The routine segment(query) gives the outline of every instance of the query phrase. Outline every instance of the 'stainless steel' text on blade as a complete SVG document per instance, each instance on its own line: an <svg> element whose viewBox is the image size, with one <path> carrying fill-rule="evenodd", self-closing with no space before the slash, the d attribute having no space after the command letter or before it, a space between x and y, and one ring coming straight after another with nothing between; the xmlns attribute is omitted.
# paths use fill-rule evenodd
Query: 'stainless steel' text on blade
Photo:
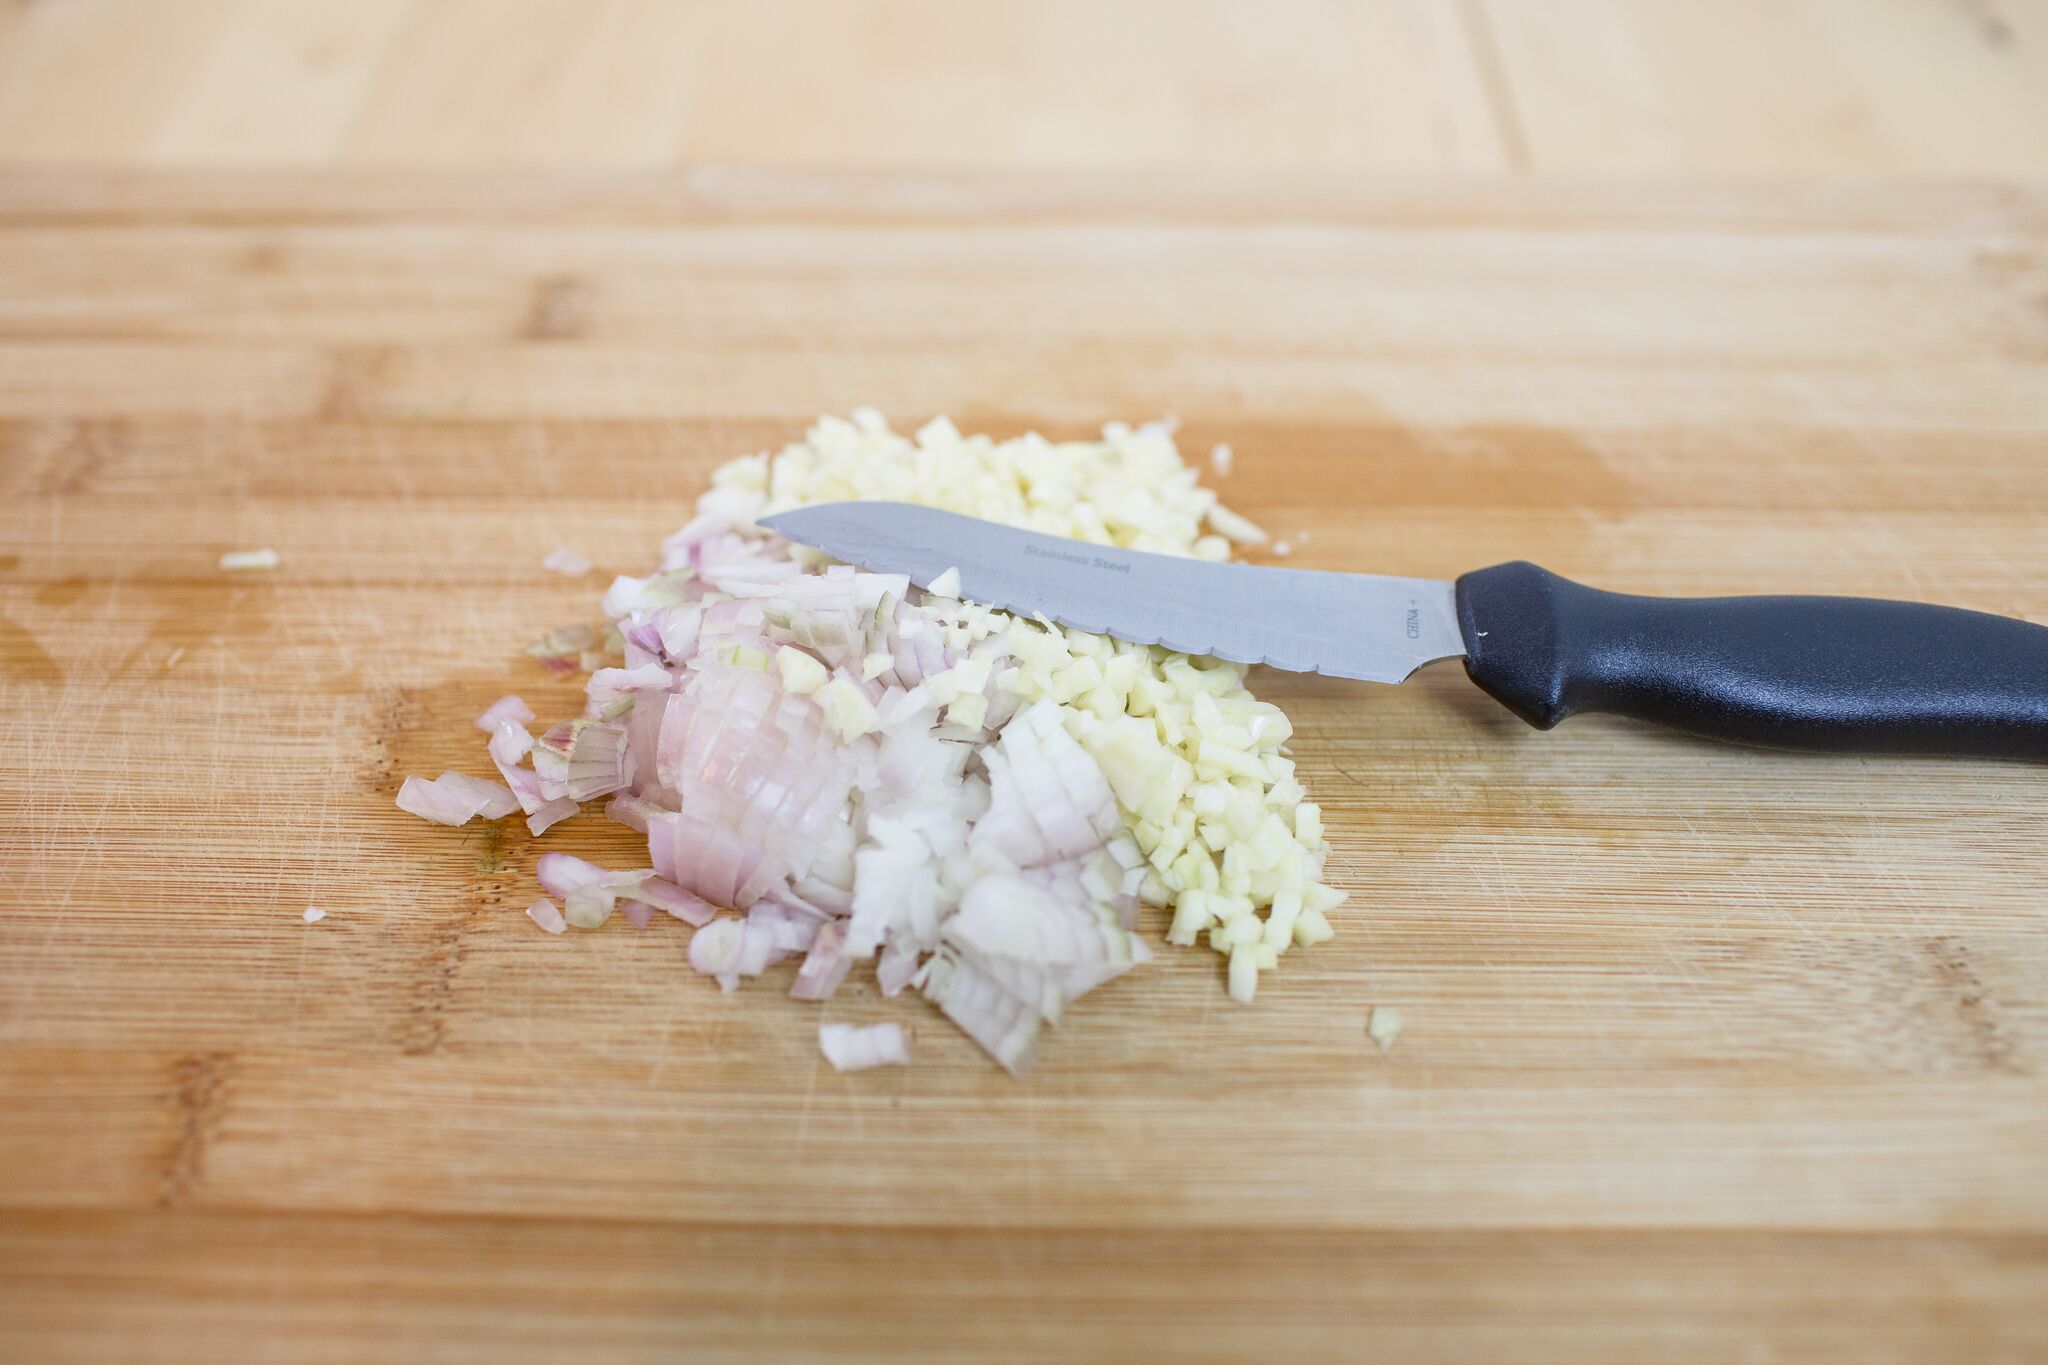
<svg viewBox="0 0 2048 1365"><path fill-rule="evenodd" d="M1122 549L1023 531L944 511L895 502L845 502L796 509L761 519L764 527L844 561L877 571L903 573L920 586L957 567L961 597L1025 615L1040 614L1064 626L1241 662L1389 683L1400 682L1425 663L1464 655L1451 582L1227 564Z"/></svg>

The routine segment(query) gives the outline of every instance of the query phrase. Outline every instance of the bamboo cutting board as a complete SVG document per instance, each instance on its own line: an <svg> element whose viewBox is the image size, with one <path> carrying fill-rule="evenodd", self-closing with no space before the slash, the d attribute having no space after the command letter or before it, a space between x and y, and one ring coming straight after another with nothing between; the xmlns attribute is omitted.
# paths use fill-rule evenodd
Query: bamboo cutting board
<svg viewBox="0 0 2048 1365"><path fill-rule="evenodd" d="M1232 1007L1211 954L1172 952L1079 1007L1026 1083L1010 1081L924 1005L853 982L820 1012L765 981L726 998L684 968L682 925L545 937L521 916L544 847L633 866L631 835L594 817L554 830L428 827L391 804L403 774L487 770L471 716L507 689L563 715L579 697L519 653L543 629L587 615L604 574L646 566L719 460L791 440L814 415L874 403L908 428L937 412L998 435L1178 414L1185 449L1236 448L1224 497L1297 545L1292 564L1443 576L1517 556L1613 589L1682 594L1790 590L1920 597L2048 621L2048 195L1993 187L1622 190L708 174L640 179L126 178L63 174L0 177L0 1353L9 1359L1025 1358L2020 1361L2048 1354L2048 772L2015 764L1773 756L1592 719L1534 734L1441 666L1397 690L1266 674L1332 830L1340 938L1265 978L1255 1007ZM911 1023L913 1068L842 1078L816 1052L819 1019ZM601 574L573 583L537 567L557 542L589 551ZM274 574L222 574L222 551L275 546ZM1407 1029L1384 1053L1365 1032L1372 1006L1398 1007Z"/></svg>

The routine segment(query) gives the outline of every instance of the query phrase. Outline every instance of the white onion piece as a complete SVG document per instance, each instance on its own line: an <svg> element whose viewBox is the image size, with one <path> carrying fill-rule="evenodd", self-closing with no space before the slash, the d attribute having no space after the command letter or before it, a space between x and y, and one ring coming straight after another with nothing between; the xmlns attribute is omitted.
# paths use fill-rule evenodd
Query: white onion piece
<svg viewBox="0 0 2048 1365"><path fill-rule="evenodd" d="M552 728L537 741L530 757L541 782L542 795L551 800L566 797L579 802L610 794L632 785L633 759L626 745L627 729L622 725L580 718Z"/></svg>
<svg viewBox="0 0 2048 1365"><path fill-rule="evenodd" d="M618 897L611 889L601 884L578 885L568 892L564 901L564 915L570 925L584 929L593 929L601 926L606 922L617 905Z"/></svg>
<svg viewBox="0 0 2048 1365"><path fill-rule="evenodd" d="M587 690L593 695L603 692L617 693L646 690L665 691L672 685L673 679L667 670L658 663L646 663L634 668L608 668L596 670L589 679Z"/></svg>
<svg viewBox="0 0 2048 1365"><path fill-rule="evenodd" d="M680 660L689 656L694 650L702 620L702 607L692 605L658 610L650 615L649 620L663 651L672 660Z"/></svg>
<svg viewBox="0 0 2048 1365"><path fill-rule="evenodd" d="M1123 829L1113 794L1099 767L1066 732L1056 705L1043 700L1018 715L1002 731L996 751L984 754L992 776L990 809L975 826L970 847L1019 867L1071 858L1099 847Z"/></svg>
<svg viewBox="0 0 2048 1365"><path fill-rule="evenodd" d="M825 1024L820 1026L819 1035L821 1051L836 1071L846 1072L888 1065L908 1065L911 1061L906 1037L899 1023L887 1022L858 1028L845 1024Z"/></svg>
<svg viewBox="0 0 2048 1365"><path fill-rule="evenodd" d="M545 801L528 816L527 823L530 833L537 838L554 825L579 813L581 808L576 801L565 797L555 800Z"/></svg>
<svg viewBox="0 0 2048 1365"><path fill-rule="evenodd" d="M740 977L759 975L768 965L771 954L769 933L738 918L720 917L692 933L687 955L691 968L717 980L722 991L736 990Z"/></svg>
<svg viewBox="0 0 2048 1365"><path fill-rule="evenodd" d="M512 791L521 808L530 815L539 811L546 802L540 793L540 779L531 770L517 767L502 761L497 761L494 753L494 759L508 789Z"/></svg>
<svg viewBox="0 0 2048 1365"><path fill-rule="evenodd" d="M606 616L617 619L641 612L651 612L680 605L683 601L692 575L689 570L678 570L636 579L628 576L618 576L602 598L601 606Z"/></svg>
<svg viewBox="0 0 2048 1365"><path fill-rule="evenodd" d="M506 695L495 701L476 718L474 725L488 734L494 734L501 723L510 723L516 726L522 726L532 723L536 718L535 713L518 695Z"/></svg>
<svg viewBox="0 0 2048 1365"><path fill-rule="evenodd" d="M774 900L762 900L748 910L746 921L749 932L761 935L766 945L767 962L779 961L789 956L807 952L813 946L822 922L812 915Z"/></svg>
<svg viewBox="0 0 2048 1365"><path fill-rule="evenodd" d="M745 908L774 888L808 873L831 824L841 817L852 788L853 764L844 747L830 739L817 708L806 698L789 695L772 672L714 664L701 669L682 698L671 698L661 729L656 764L661 781L676 792L683 810L663 817L649 816L649 856L663 875L714 904Z"/></svg>
<svg viewBox="0 0 2048 1365"><path fill-rule="evenodd" d="M1112 975L1150 957L1142 942L1093 910L1062 901L1021 878L993 874L979 880L964 894L957 913L945 925L946 937L985 956L1003 958L1041 966L1082 966L1109 968Z"/></svg>
<svg viewBox="0 0 2048 1365"><path fill-rule="evenodd" d="M1015 998L980 971L955 955L942 951L927 962L921 987L924 994L1010 1073L1021 1077L1034 1062L1043 1017L1031 1006Z"/></svg>
<svg viewBox="0 0 2048 1365"><path fill-rule="evenodd" d="M447 772L432 781L408 776L397 794L396 803L401 809L436 823L458 827L481 815L487 819L499 819L520 809L519 799L509 787L458 773Z"/></svg>
<svg viewBox="0 0 2048 1365"><path fill-rule="evenodd" d="M738 975L736 967L744 934L743 922L734 918L721 917L697 929L689 941L687 959L692 968L703 974L719 979L722 989L729 992L737 987Z"/></svg>
<svg viewBox="0 0 2048 1365"><path fill-rule="evenodd" d="M920 968L920 959L916 950L900 945L892 944L884 949L876 965L876 980L885 997L893 997L910 984Z"/></svg>
<svg viewBox="0 0 2048 1365"><path fill-rule="evenodd" d="M533 736L519 723L506 720L497 723L488 746L488 751L493 760L501 766L518 765L534 747Z"/></svg>
<svg viewBox="0 0 2048 1365"><path fill-rule="evenodd" d="M630 794L620 794L613 797L606 805L605 814L614 821L644 835L648 831L648 817L662 809L658 804Z"/></svg>
<svg viewBox="0 0 2048 1365"><path fill-rule="evenodd" d="M844 921L835 920L819 927L790 992L792 998L814 1001L829 999L845 978L855 958L846 949L846 927Z"/></svg>
<svg viewBox="0 0 2048 1365"><path fill-rule="evenodd" d="M552 934L560 934L566 932L567 922L552 901L542 898L528 906L525 913L542 929Z"/></svg>
<svg viewBox="0 0 2048 1365"><path fill-rule="evenodd" d="M639 881L634 893L638 899L682 921L697 926L708 923L716 916L717 908L663 878L650 874Z"/></svg>
<svg viewBox="0 0 2048 1365"><path fill-rule="evenodd" d="M599 643L597 633L585 624L556 629L527 647L526 653L538 660L552 672L565 675L573 671L583 659L591 654Z"/></svg>
<svg viewBox="0 0 2048 1365"><path fill-rule="evenodd" d="M541 855L535 866L536 879L552 896L564 897L579 887L595 885L603 881L607 875L605 869L586 860L565 853L552 852Z"/></svg>

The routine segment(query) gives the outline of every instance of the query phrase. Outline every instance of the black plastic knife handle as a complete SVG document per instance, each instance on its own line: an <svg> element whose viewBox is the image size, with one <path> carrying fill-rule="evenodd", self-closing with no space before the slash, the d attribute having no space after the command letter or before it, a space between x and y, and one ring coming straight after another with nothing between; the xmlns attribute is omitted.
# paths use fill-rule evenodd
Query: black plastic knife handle
<svg viewBox="0 0 2048 1365"><path fill-rule="evenodd" d="M1468 573L1455 586L1469 675L1480 687L1532 725L1546 730L1576 712L1606 712L1655 722L1709 737L1774 748L1874 753L1929 753L2048 760L2048 628L2012 618L1935 605L1868 599L1791 596L1677 599L1623 595L1592 589L1521 561Z"/></svg>

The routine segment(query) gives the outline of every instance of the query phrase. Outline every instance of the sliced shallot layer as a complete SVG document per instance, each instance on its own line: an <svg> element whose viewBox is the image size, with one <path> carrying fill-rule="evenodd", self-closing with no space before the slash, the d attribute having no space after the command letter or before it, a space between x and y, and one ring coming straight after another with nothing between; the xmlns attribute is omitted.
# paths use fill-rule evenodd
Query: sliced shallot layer
<svg viewBox="0 0 2048 1365"><path fill-rule="evenodd" d="M1035 1058L1044 1016L1034 1007L1006 991L982 971L953 952L943 948L924 965L922 992L1006 1070L1019 1077L1029 1070Z"/></svg>
<svg viewBox="0 0 2048 1365"><path fill-rule="evenodd" d="M507 695L494 702L477 717L474 725L488 734L494 733L502 722L522 726L532 723L536 718L535 714L522 698L515 695Z"/></svg>
<svg viewBox="0 0 2048 1365"><path fill-rule="evenodd" d="M1100 847L1123 830L1115 799L1098 765L1066 731L1056 704L1043 700L1017 715L1003 730L995 750L984 753L992 781L990 807L975 827L970 846L978 853L996 856L1014 866L1025 867L1077 857Z"/></svg>
<svg viewBox="0 0 2048 1365"><path fill-rule="evenodd" d="M863 1027L841 1024L823 1024L819 1031L821 1051L835 1070L842 1072L860 1070L887 1065L908 1065L911 1061L907 1039L901 1026L893 1021Z"/></svg>
<svg viewBox="0 0 2048 1365"><path fill-rule="evenodd" d="M453 826L460 826L479 816L489 819L499 819L520 809L519 799L510 788L501 784L447 771L432 781L409 776L402 785L395 802L403 810L433 822Z"/></svg>

